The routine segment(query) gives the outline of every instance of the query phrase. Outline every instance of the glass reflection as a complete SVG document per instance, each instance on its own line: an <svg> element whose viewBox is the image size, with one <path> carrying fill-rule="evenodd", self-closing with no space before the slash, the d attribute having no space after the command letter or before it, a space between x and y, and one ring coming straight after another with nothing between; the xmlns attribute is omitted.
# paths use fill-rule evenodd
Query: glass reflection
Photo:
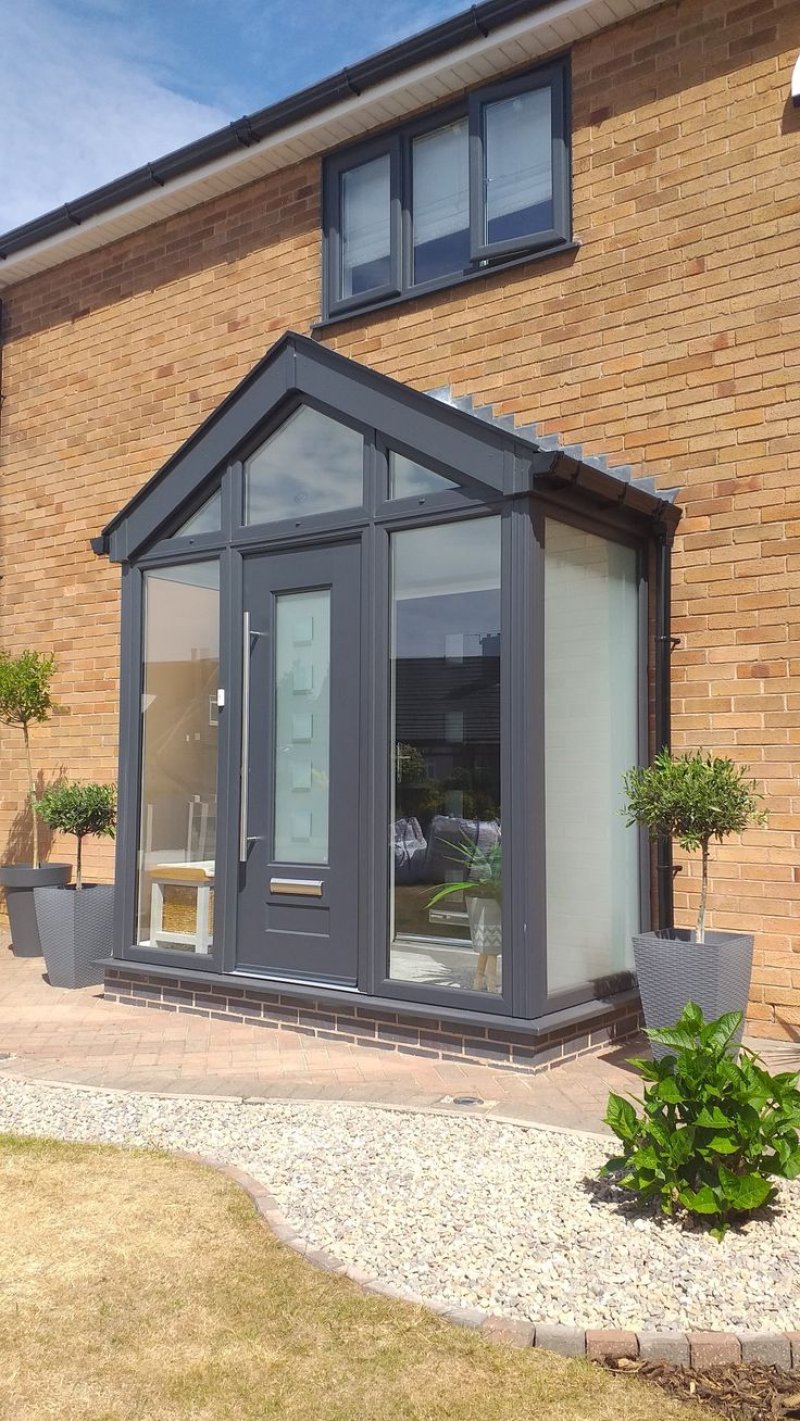
<svg viewBox="0 0 800 1421"><path fill-rule="evenodd" d="M265 523L361 506L363 499L363 438L358 432L310 407L302 406L290 415L282 426L244 464L246 524Z"/></svg>
<svg viewBox="0 0 800 1421"><path fill-rule="evenodd" d="M215 561L146 572L144 592L144 651L142 717L142 772L139 841L136 942L141 946L208 954L212 947L216 832L219 647L219 567Z"/></svg>
<svg viewBox="0 0 800 1421"><path fill-rule="evenodd" d="M449 988L500 992L502 972L500 793L500 518L486 518L394 534L392 541L392 807L390 833L391 911L390 975L393 979Z"/></svg>

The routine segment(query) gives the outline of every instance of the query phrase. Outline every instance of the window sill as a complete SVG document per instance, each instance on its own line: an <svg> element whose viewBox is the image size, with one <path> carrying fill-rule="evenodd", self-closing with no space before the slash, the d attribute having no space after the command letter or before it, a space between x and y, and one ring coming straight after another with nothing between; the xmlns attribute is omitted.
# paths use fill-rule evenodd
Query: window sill
<svg viewBox="0 0 800 1421"><path fill-rule="evenodd" d="M576 254L581 248L580 241L573 240L532 252L452 277L447 277L381 300L365 304L357 308L335 313L312 324L311 331L312 335L348 321L356 321L372 314L414 301L423 300L429 296L529 264Z"/></svg>

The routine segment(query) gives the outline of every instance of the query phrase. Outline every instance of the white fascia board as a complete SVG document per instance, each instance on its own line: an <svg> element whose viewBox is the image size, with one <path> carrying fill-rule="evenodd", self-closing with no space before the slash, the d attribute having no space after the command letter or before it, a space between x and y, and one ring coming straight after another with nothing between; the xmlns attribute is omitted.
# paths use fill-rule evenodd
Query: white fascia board
<svg viewBox="0 0 800 1421"><path fill-rule="evenodd" d="M665 0L555 0L547 9L512 23L381 83L245 147L90 217L79 224L0 260L0 290L167 218L297 161L297 143L302 143L308 157L353 140L353 123L362 135L385 120L369 121L375 107L390 99L407 95L409 113L421 106L415 90L433 80L444 81L449 92L456 93L465 86L458 76L460 65L481 56L485 60L511 42L520 41L537 58L537 36L552 42L552 26L567 26L563 45L660 5ZM292 156L280 155L283 148L293 148ZM348 132L336 132L343 120ZM505 60L496 66L499 74L506 65ZM543 42L539 54L548 52Z"/></svg>

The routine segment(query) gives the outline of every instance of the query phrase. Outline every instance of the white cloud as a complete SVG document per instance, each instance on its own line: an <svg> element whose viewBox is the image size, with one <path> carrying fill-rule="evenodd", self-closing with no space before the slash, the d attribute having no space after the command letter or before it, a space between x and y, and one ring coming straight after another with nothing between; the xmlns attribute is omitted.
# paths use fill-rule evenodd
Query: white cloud
<svg viewBox="0 0 800 1421"><path fill-rule="evenodd" d="M167 78L149 61L145 35L119 24L119 9L113 0L96 0L79 18L58 8L54 0L14 0L3 9L3 77L0 86L0 232L10 229L224 124L231 117L215 106L190 99L170 89Z"/></svg>

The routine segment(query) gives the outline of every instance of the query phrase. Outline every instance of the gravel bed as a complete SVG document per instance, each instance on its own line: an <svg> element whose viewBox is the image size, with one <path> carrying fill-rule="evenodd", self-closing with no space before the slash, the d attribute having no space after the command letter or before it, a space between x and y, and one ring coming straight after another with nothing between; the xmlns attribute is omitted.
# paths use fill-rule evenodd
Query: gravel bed
<svg viewBox="0 0 800 1421"><path fill-rule="evenodd" d="M273 1191L290 1224L308 1241L390 1284L411 1290L430 1300L574 1326L655 1329L791 1330L800 1327L800 1182L781 1186L778 1206L717 1243L704 1233L688 1231L642 1215L609 1184L596 1184L597 1170L607 1156L608 1146L601 1139L505 1124L484 1118L404 1113L356 1105L191 1100L58 1087L0 1078L0 1130L65 1139L194 1151L244 1168Z"/></svg>

